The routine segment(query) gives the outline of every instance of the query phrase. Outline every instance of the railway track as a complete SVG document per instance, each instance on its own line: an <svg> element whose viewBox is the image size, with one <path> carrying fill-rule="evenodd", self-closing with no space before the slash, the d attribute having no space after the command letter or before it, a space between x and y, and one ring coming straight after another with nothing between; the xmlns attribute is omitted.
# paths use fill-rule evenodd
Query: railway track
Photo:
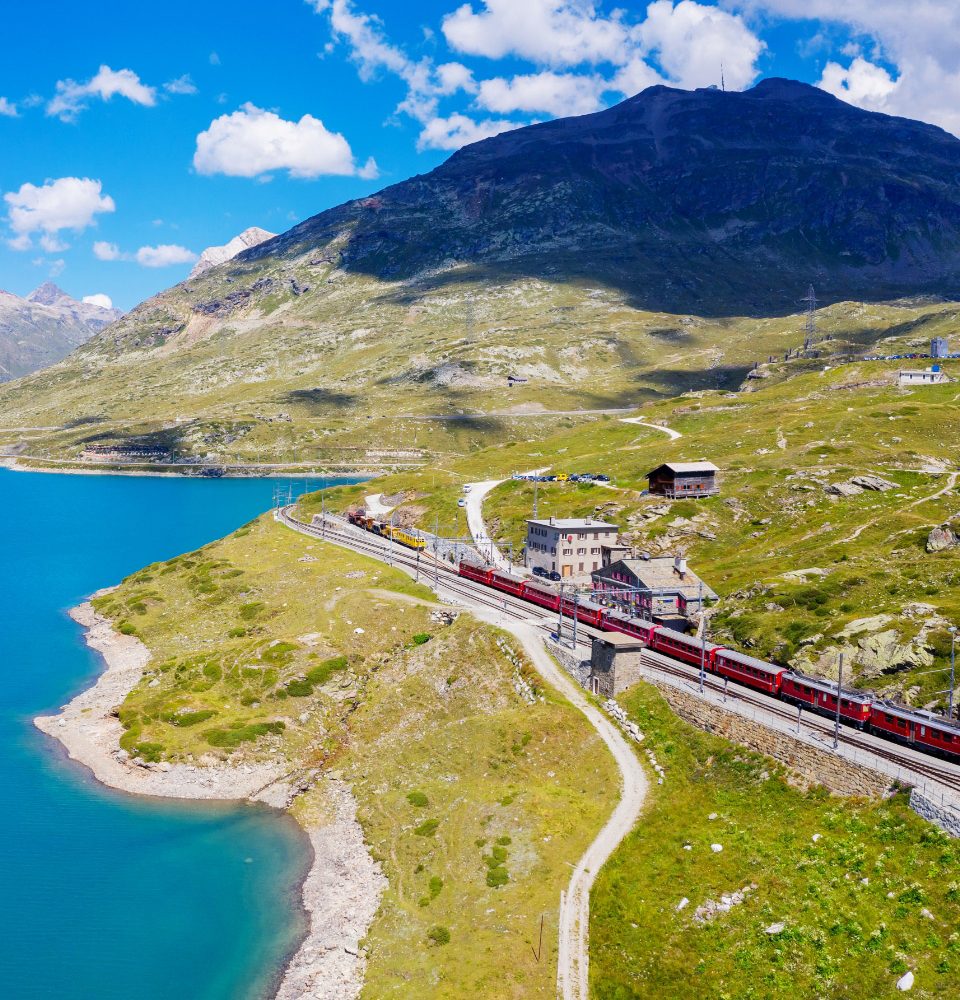
<svg viewBox="0 0 960 1000"><path fill-rule="evenodd" d="M452 568L426 554L419 559L410 551L378 536L376 542L367 532L328 516L325 530L299 521L285 507L280 513L284 521L298 530L346 546L420 574L424 582L439 582L450 594L470 600L515 620L532 623L547 633L556 633L557 616L552 613L539 615L530 602L464 579ZM839 743L873 755L889 763L960 793L960 769L937 765L934 761L898 751L897 745L861 734L847 726L840 726ZM739 685L726 687L726 697L754 707L792 723L797 719L797 713L779 700ZM699 674L695 667L686 667L658 653L649 651L644 654L663 673L686 680L696 680ZM802 716L805 727L832 739L834 726L826 717L807 711ZM603 633L579 623L577 646L589 658L592 638ZM725 686L714 674L706 673L704 686L717 693L723 693Z"/></svg>

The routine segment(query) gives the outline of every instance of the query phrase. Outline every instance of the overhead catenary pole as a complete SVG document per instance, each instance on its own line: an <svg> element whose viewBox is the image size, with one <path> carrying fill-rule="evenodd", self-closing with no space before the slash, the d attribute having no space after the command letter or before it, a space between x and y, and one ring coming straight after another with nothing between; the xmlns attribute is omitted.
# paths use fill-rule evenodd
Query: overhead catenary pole
<svg viewBox="0 0 960 1000"><path fill-rule="evenodd" d="M706 631L706 619L703 608L703 584L700 580L699 589L699 606L700 618L701 646L700 671L699 680L699 690L701 694L704 692L705 682L705 653Z"/></svg>
<svg viewBox="0 0 960 1000"><path fill-rule="evenodd" d="M572 647L575 651L577 645L578 607L579 592L575 587L574 592L573 623L573 642Z"/></svg>
<svg viewBox="0 0 960 1000"><path fill-rule="evenodd" d="M839 745L840 723L842 695L843 665L843 653L840 653L838 667L838 680L837 703L835 719L835 727L833 748L837 749Z"/></svg>
<svg viewBox="0 0 960 1000"><path fill-rule="evenodd" d="M953 718L953 712L955 685L955 642L957 630L957 626L951 626L949 630L951 634L951 654L950 677L950 687L947 717L949 721Z"/></svg>

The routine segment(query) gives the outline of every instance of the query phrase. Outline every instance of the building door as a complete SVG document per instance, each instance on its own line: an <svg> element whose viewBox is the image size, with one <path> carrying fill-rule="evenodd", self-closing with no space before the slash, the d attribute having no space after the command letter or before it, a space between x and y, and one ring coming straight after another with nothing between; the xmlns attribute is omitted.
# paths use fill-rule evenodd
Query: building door
<svg viewBox="0 0 960 1000"><path fill-rule="evenodd" d="M591 678L591 690L594 695L599 694L599 679L596 675Z"/></svg>
<svg viewBox="0 0 960 1000"><path fill-rule="evenodd" d="M568 577L573 575L573 568L571 564L562 565L561 571L562 577Z"/></svg>

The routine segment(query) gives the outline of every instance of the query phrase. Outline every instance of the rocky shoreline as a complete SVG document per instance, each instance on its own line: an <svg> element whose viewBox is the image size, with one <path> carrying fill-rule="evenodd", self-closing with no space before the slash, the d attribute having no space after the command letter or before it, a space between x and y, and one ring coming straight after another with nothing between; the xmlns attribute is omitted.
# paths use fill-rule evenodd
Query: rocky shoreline
<svg viewBox="0 0 960 1000"><path fill-rule="evenodd" d="M151 653L138 638L120 634L88 602L70 611L71 617L85 629L86 643L103 657L105 668L94 685L80 693L56 715L34 718L35 727L60 741L70 758L88 767L100 783L133 794L186 799L237 800L262 803L281 810L288 808L300 789L297 775L281 764L246 764L238 766L133 762L118 743L123 731L115 711L140 679ZM356 814L356 805L348 786L336 780L324 781L325 807L323 817L297 817L309 837L313 856L302 890L302 904L309 921L308 933L286 968L276 996L280 1000L348 1000L357 996L363 984L365 961L361 943L379 906L386 879L369 854Z"/></svg>

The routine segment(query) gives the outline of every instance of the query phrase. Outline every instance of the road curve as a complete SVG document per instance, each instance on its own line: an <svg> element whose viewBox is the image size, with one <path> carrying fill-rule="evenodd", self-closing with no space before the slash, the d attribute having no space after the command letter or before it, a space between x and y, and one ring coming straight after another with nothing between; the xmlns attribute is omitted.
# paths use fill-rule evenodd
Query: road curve
<svg viewBox="0 0 960 1000"><path fill-rule="evenodd" d="M470 487L470 491L465 494L465 506L468 530L478 550L485 556L498 568L504 569L508 567L507 561L493 541L487 534L482 515L482 508L483 500L490 491L505 481L501 479L465 484Z"/></svg>
<svg viewBox="0 0 960 1000"><path fill-rule="evenodd" d="M560 896L557 994L565 1000L589 1000L589 913L590 891L598 871L635 825L649 787L646 773L637 755L617 726L598 709L547 652L543 644L542 617L535 608L522 608L522 617L515 608L507 615L487 599L482 603L471 596L479 588L479 596L490 598L487 589L456 576L458 587L456 599L477 617L514 635L540 675L582 712L610 750L621 773L621 798L609 819L575 866L566 892ZM366 540L360 533L354 538L343 523L330 518L332 529L325 534L327 541L382 560L382 554L360 544ZM280 510L279 521L292 529L314 536L321 536L321 529L303 524L292 517L292 507ZM413 574L402 555L393 564ZM430 585L428 574L420 573L421 582Z"/></svg>
<svg viewBox="0 0 960 1000"><path fill-rule="evenodd" d="M671 428L665 426L652 423L640 417L633 417L631 418L621 418L621 422L642 426L665 433L673 440L679 439L683 434Z"/></svg>

